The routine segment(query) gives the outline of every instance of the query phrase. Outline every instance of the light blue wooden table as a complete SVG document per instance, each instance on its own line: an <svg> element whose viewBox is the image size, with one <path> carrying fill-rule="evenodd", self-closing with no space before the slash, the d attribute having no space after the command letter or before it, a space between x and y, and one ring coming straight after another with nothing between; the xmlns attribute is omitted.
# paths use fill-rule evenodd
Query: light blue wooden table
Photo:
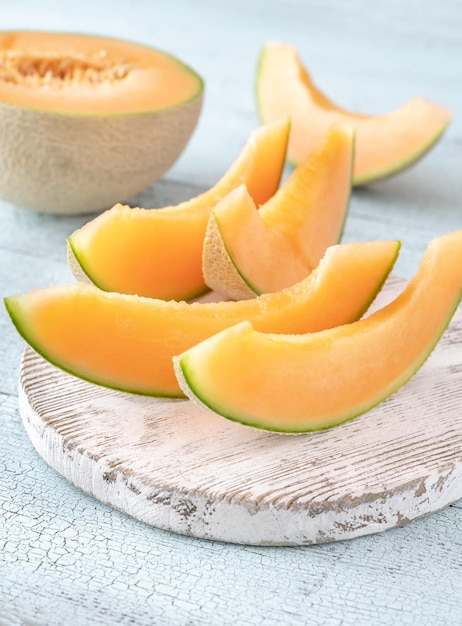
<svg viewBox="0 0 462 626"><path fill-rule="evenodd" d="M92 626L172 624L299 624L339 626L360 625L462 625L462 501L428 518L388 532L336 544L296 548L258 548L209 542L172 534L148 527L95 501L67 483L41 460L23 430L17 407L17 373L23 345L2 311L0 319L0 626ZM395 271L410 278L430 238L462 227L462 3L458 0L411 0L382 3L303 0L163 1L82 0L73 5L52 0L0 2L1 29L67 30L120 36L169 50L192 64L206 79L205 104L199 126L184 155L162 181L132 202L146 207L174 204L212 186L239 152L251 130L257 125L253 89L255 65L260 45L275 38L296 45L320 87L347 108L376 113L388 112L417 94L438 101L454 111L454 121L441 143L415 168L394 178L353 194L345 236L346 241L399 237L404 245ZM65 237L89 218L42 216L3 203L0 207L0 288L2 296L44 285L71 282L65 254Z"/></svg>

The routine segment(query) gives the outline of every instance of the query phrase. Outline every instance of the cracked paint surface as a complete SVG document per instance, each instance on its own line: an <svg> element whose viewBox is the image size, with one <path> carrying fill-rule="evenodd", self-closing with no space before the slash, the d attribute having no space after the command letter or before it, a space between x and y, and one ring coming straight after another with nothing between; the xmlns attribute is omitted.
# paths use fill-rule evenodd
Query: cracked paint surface
<svg viewBox="0 0 462 626"><path fill-rule="evenodd" d="M462 501L408 526L346 542L296 548L267 548L214 543L156 530L103 505L71 486L40 459L25 433L17 411L17 375L23 345L13 331L4 311L0 313L0 626L229 626L299 626L459 626L462 622ZM208 1L167 3L77 2L15 0L2 5L2 29L22 27L30 29L48 26L80 32L91 28L129 39L141 39L177 53L194 62L207 78L207 115L203 116L190 151L167 178L132 201L138 206L162 206L188 199L216 183L257 122L251 88L258 45L273 37L300 44L317 80L344 105L383 113L418 93L440 100L455 112L462 110L460 76L462 4L457 0L421 5L393 0L372 5L364 0L317 2L263 0L223 2ZM448 133L433 153L409 172L354 194L343 240L348 241L394 237L404 242L396 268L397 273L410 278L430 237L460 228L460 120L456 115ZM72 280L65 261L65 238L87 218L42 216L0 202L0 280L2 296L48 284L63 284Z"/></svg>
<svg viewBox="0 0 462 626"><path fill-rule="evenodd" d="M347 624L361 619L370 624L419 624L430 623L435 607L447 618L446 624L456 624L462 590L458 578L441 577L440 572L461 567L462 541L462 505L460 501L432 518L380 534L345 542L300 548L247 547L195 539L160 531L100 504L73 487L45 464L32 447L22 427L14 398L3 395L0 407L0 440L8 441L0 460L0 609L8 609L9 621L0 621L1 626L59 626L63 623L102 625L201 624L307 624Z"/></svg>

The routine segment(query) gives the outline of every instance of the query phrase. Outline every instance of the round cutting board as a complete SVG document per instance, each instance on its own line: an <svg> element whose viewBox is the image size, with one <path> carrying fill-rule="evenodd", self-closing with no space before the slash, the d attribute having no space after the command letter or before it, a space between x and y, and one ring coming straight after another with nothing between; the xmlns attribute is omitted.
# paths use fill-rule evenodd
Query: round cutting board
<svg viewBox="0 0 462 626"><path fill-rule="evenodd" d="M462 496L462 315L459 310L428 362L408 384L388 400L361 417L332 430L297 436L285 436L251 429L216 416L186 400L166 400L120 393L88 383L54 368L29 348L24 353L20 377L20 410L27 433L40 455L70 482L101 501L155 527L203 538L247 544L298 545L347 539L400 526L445 507ZM402 288L403 280L391 279L375 307L379 307Z"/></svg>

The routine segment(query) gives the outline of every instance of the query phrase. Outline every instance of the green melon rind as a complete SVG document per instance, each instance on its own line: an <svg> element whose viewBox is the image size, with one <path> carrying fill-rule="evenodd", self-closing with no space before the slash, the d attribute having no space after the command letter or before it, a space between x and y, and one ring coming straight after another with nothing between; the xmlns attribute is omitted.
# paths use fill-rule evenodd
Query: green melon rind
<svg viewBox="0 0 462 626"><path fill-rule="evenodd" d="M354 323L360 319L365 315L380 292L381 292L384 285L390 275L393 268L398 258L402 246L402 242L400 240L396 240L396 246L395 253L384 273L380 282L378 282L375 291L371 293L369 301L365 303L364 308L357 312L356 318L351 320L350 323Z"/></svg>
<svg viewBox="0 0 462 626"><path fill-rule="evenodd" d="M263 123L264 118L260 97L260 85L262 73L262 69L266 54L267 54L268 45L266 45L261 47L257 60L257 64L256 69L254 83L254 97L256 104L257 114L259 119ZM293 165L291 161L288 158L287 161L290 165Z"/></svg>
<svg viewBox="0 0 462 626"><path fill-rule="evenodd" d="M184 398L183 393L166 393L164 389L154 389L150 388L149 390L136 389L112 382L101 379L96 381L91 373L83 372L67 366L50 357L46 349L36 337L30 327L27 317L21 305L21 294L17 295L4 297L4 304L14 326L19 334L32 349L50 363L62 371L96 385L132 394L155 397L174 398ZM377 286L375 291L371 294L369 302L362 311L358 311L356 319L360 317L368 308L381 288L392 268L398 255L400 246L400 242L396 242L396 253L386 273L384 273L382 280Z"/></svg>
<svg viewBox="0 0 462 626"><path fill-rule="evenodd" d="M435 136L430 139L428 143L423 146L421 150L409 156L409 158L397 163L391 168L384 170L379 170L367 176L361 177L352 177L352 186L357 187L385 180L392 177L396 174L403 172L407 169L409 169L424 157L438 142L447 129L451 122L450 119L440 130ZM287 163L294 168L298 166L299 162L287 157Z"/></svg>
<svg viewBox="0 0 462 626"><path fill-rule="evenodd" d="M173 358L175 372L179 383L186 396L201 406L233 421L264 430L289 434L300 434L300 432L310 432L308 431L285 430L285 431L266 428L250 423L246 423L236 416L226 415L218 407L214 407L212 403L203 398L197 386L192 381L191 368L188 367L189 356L188 351L180 355ZM396 262L402 245L400 241L396 241L396 249L395 254L383 275L382 280L378 283L375 291L371 294L370 299L358 313L355 319L350 320L353 322L365 315L375 299L382 289ZM238 325L251 327L250 322L242 322ZM311 430L324 430L329 427Z"/></svg>
<svg viewBox="0 0 462 626"><path fill-rule="evenodd" d="M96 380L89 374L70 368L48 356L47 351L27 328L27 321L21 313L19 305L20 296L9 296L4 298L4 304L12 322L18 333L31 348L48 362L60 370L94 385L126 393L137 395L170 399L185 399L185 396L180 392L176 394L168 394L163 391L133 389L102 380Z"/></svg>
<svg viewBox="0 0 462 626"><path fill-rule="evenodd" d="M410 155L403 160L384 170L379 170L363 177L352 177L352 182L354 187L364 186L370 183L383 180L403 171L411 167L424 157L436 144L446 131L451 122L450 118L445 125L425 144L416 152ZM257 111L258 116L262 123L268 123L264 116L260 99L260 89L259 87L262 73L262 69L269 46L263 46L260 51L257 63L256 76L254 87L255 98ZM297 167L299 162L287 156L287 163L292 167Z"/></svg>
<svg viewBox="0 0 462 626"><path fill-rule="evenodd" d="M96 280L85 258L85 254L78 242L78 234L79 230L75 230L67 239L67 261L72 274L80 282L84 282L92 284L103 291L110 292L115 291L112 287ZM210 291L210 287L205 284L189 293L178 293L172 294L171 298L178 300L180 299L188 301L198 298L206 294ZM283 175L285 158L289 140L290 120L287 116L286 121L287 131L285 135L285 142L283 150L284 158L280 169L278 178L275 182L275 187L278 188ZM194 198L189 199L194 201Z"/></svg>
<svg viewBox="0 0 462 626"><path fill-rule="evenodd" d="M385 389L381 395L365 405L352 408L350 413L316 428L286 429L282 423L280 428L265 425L264 422L256 422L241 415L234 414L225 407L220 406L214 402L201 384L200 374L191 363L191 356L188 352L194 353L194 348L174 358L174 368L180 387L188 398L200 406L220 416L237 423L260 430L282 434L293 435L324 431L346 423L368 412L394 394L408 382L423 366L437 345L449 325L462 297L462 290L456 297L447 315L433 341L423 348L420 359L413 362L408 369L397 382ZM218 334L225 334L239 327L249 332L254 332L250 322L243 322L224 331ZM206 340L202 343L213 341L217 336Z"/></svg>
<svg viewBox="0 0 462 626"><path fill-rule="evenodd" d="M226 272L222 282L227 284L224 292L227 296L242 298L246 297L253 298L263 293L253 284L247 278L240 270L232 256L227 245L221 228L219 219L214 209L210 215L208 227L209 234L204 242L204 246L210 246L212 241L215 248L215 252L220 258L222 264L230 270L230 272ZM219 279L216 279L215 288L220 291ZM233 284L230 284L229 275L233 276Z"/></svg>
<svg viewBox="0 0 462 626"><path fill-rule="evenodd" d="M209 222L210 232L215 231L214 245L224 264L229 268L233 270L236 288L232 287L225 292L230 296L235 288L235 294L239 293L239 297L255 297L265 293L257 287L241 270L232 256L226 243L226 239L220 226L220 220L213 209ZM337 243L341 243L348 215L352 192L352 185L350 185L349 193L346 199L345 206L343 212L343 219L338 232ZM350 181L353 181L354 155L355 146L354 141L354 130L353 128L352 153ZM225 281L229 284L229 278ZM216 288L219 290L218 282ZM207 240L204 245L209 243ZM237 292L240 288L241 293Z"/></svg>
<svg viewBox="0 0 462 626"><path fill-rule="evenodd" d="M50 214L85 214L103 211L117 202L133 197L159 179L174 163L187 145L198 122L203 102L204 82L201 76L189 66L172 55L161 50L119 38L102 36L102 40L107 39L155 51L172 62L191 78L194 84L182 100L167 106L153 107L149 104L144 110L120 112L102 111L98 112L82 111L80 107L65 111L58 103L36 104L31 105L6 102L0 99L0 114L3 128L11 127L12 133L5 135L0 152L1 169L6 171L0 186L1 197L8 202L27 209ZM148 146L145 150L146 158L140 161L139 156L143 142ZM124 145L123 160L120 156L120 146ZM32 31L33 33L47 35L46 31ZM98 35L80 35L98 39ZM58 33L62 35L79 35L76 33Z"/></svg>
<svg viewBox="0 0 462 626"><path fill-rule="evenodd" d="M91 279L88 273L85 269L84 264L80 258L79 260L79 255L77 251L77 248L71 234L67 239L67 262L73 276L79 282L83 282L91 284L95 284ZM97 286L103 290L104 288Z"/></svg>
<svg viewBox="0 0 462 626"><path fill-rule="evenodd" d="M72 274L77 281L91 284L101 290L109 293L114 292L114 289L104 285L104 283L99 282L93 278L92 273L89 269L85 259L85 255L80 252L78 244L76 244L74 233L67 238L67 262ZM202 296L211 291L206 285L188 294L178 294L172 295L172 299L189 301Z"/></svg>
<svg viewBox="0 0 462 626"><path fill-rule="evenodd" d="M363 186L373 182L382 181L406 170L410 168L423 158L438 142L447 129L451 122L449 119L446 124L425 144L421 148L421 149L402 161L397 163L392 167L385 170L376 171L368 176L354 178L353 181L354 186Z"/></svg>

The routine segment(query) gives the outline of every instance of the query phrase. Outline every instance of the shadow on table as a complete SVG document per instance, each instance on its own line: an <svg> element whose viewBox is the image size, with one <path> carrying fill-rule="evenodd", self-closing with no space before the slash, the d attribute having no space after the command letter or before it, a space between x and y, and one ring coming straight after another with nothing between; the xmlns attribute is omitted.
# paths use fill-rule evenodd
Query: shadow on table
<svg viewBox="0 0 462 626"><path fill-rule="evenodd" d="M192 183L166 179L162 179L141 193L125 202L127 204L133 207L152 208L160 208L168 206L174 206L180 203L188 200L208 190L208 188L202 185L197 185Z"/></svg>

